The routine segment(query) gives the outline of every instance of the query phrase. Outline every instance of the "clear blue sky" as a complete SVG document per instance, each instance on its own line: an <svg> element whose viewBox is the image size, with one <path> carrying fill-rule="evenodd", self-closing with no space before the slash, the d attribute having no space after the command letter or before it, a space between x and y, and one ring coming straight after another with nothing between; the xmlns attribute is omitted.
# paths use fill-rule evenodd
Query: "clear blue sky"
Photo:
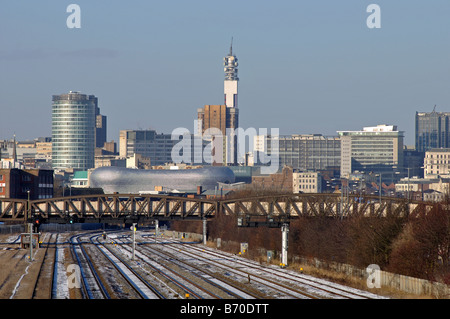
<svg viewBox="0 0 450 319"><path fill-rule="evenodd" d="M234 50L239 60L239 89L240 127L279 128L281 134L321 133L334 136L338 130L356 130L378 124L395 124L405 132L407 144L414 144L414 116L416 111L431 111L436 103L438 111L450 111L450 0L416 1L412 0L380 1L346 0L268 1L262 0L154 1L58 0L22 1L4 0L0 5L0 139L11 138L15 132L18 139L30 139L41 136L51 136L51 96L74 90L98 96L102 114L108 116L108 139L117 141L120 129L150 128L169 134L175 127L186 127L192 131L197 108L207 104L223 104L223 58L229 50L230 40L234 36ZM368 29L366 6L376 2L381 8L381 29ZM81 7L81 29L68 29L66 8L73 2Z"/></svg>

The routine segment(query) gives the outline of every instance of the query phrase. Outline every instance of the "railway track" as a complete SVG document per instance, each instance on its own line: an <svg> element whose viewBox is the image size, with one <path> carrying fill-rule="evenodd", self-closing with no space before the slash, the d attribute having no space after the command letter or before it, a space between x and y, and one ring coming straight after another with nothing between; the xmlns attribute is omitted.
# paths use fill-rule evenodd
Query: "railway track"
<svg viewBox="0 0 450 319"><path fill-rule="evenodd" d="M218 267L229 273L231 272L245 279L246 277L251 276L252 280L258 280L261 282L271 283L279 286L283 289L292 290L297 293L304 293L306 297L314 298L334 298L357 299L365 299L380 298L380 296L359 290L312 277L284 269L274 267L264 266L256 262L251 261L241 257L236 257L222 252L218 252L211 249L203 247L201 248L194 245L186 245L173 241L172 251L176 251L178 247L178 252L186 256L186 258L195 258L203 263ZM302 289L292 289L293 285L297 286Z"/></svg>
<svg viewBox="0 0 450 319"><path fill-rule="evenodd" d="M32 294L31 299L53 299L53 284L55 276L56 270L56 258L57 246L58 234L46 234L48 238L46 243L40 246L45 246L45 250L41 265L40 266L38 275L34 285L34 288Z"/></svg>
<svg viewBox="0 0 450 319"><path fill-rule="evenodd" d="M135 270L133 268L130 263L120 256L105 244L100 242L97 238L101 235L97 235L90 238L92 244L96 245L96 246L103 254L114 266L128 283L132 286L134 290L138 293L141 298L146 299L165 299L164 295Z"/></svg>
<svg viewBox="0 0 450 319"><path fill-rule="evenodd" d="M16 287L27 286L33 287L29 296L22 289L14 289L12 296L16 298L44 299L67 298L106 299L186 299L316 299L321 298L360 299L381 298L377 295L333 283L279 267L261 264L232 254L195 244L188 244L166 238L156 238L144 233L139 234L135 252L135 259L131 261L132 251L129 231L109 232L106 240L100 232L85 232L69 236L47 233L40 249L36 251L36 260L27 267L27 274L22 276ZM10 257L13 262L23 268L26 250L9 249L3 254ZM10 277L0 278L0 287L6 285ZM61 293L65 288L69 292ZM71 290L74 286L79 289Z"/></svg>
<svg viewBox="0 0 450 319"><path fill-rule="evenodd" d="M230 297L250 299L255 298L282 298L313 299L323 298L358 299L365 299L380 298L380 296L356 289L333 283L289 270L260 264L249 260L202 246L182 244L180 242L169 239L164 239L165 244L159 239L159 246L154 239L142 242L138 247L139 251L146 251L154 259L159 256L157 263L161 264L163 259L167 263L177 264L181 268L200 277L216 278L218 286L225 282L228 286L232 285L235 290L248 291L248 287L253 286L252 293L242 296L230 292Z"/></svg>
<svg viewBox="0 0 450 319"><path fill-rule="evenodd" d="M72 236L70 239L71 247L73 254L73 256L77 263L79 268L70 269L76 272L71 282L76 288L80 287L82 290L84 298L91 299L110 299L110 295L109 295L90 258L83 246L82 237L87 236L84 234Z"/></svg>
<svg viewBox="0 0 450 319"><path fill-rule="evenodd" d="M212 299L239 298L249 299L262 298L263 296L252 293L222 280L212 274L194 266L174 262L174 258L166 258L156 251L148 247L139 246L135 253L137 257L163 276L169 279L175 283L186 293L191 297L201 299ZM131 254L131 248L127 243L123 243L122 247Z"/></svg>
<svg viewBox="0 0 450 319"><path fill-rule="evenodd" d="M215 272L211 269L220 265L226 274L221 276L222 280L233 284L234 287L248 291L249 287L253 287L253 291L259 291L258 295L259 299L264 298L284 298L307 299L317 299L317 297L311 294L273 280L267 279L249 272L243 271L226 264L217 263L217 260L210 262L196 254L186 252L186 246L181 249L175 249L166 244L163 249L152 248L153 251L159 251L156 253L176 263L180 263L192 271L202 271L209 274L215 274ZM241 298L248 299L248 297L237 295ZM236 277L229 276L232 272ZM252 293L252 298L256 295L256 293ZM195 263L199 264L196 266L193 264ZM183 258L181 255L187 256ZM171 252L166 251L171 249ZM210 268L210 271L205 270Z"/></svg>

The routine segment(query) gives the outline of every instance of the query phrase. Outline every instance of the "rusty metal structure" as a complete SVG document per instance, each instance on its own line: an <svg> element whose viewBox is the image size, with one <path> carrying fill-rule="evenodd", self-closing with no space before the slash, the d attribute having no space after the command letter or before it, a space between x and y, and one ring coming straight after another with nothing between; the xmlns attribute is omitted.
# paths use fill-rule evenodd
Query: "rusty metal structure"
<svg viewBox="0 0 450 319"><path fill-rule="evenodd" d="M446 205L442 203L436 203L406 200L402 198L367 196L351 196L344 198L338 194L294 194L221 199L194 198L178 196L126 194L107 194L64 197L27 201L22 199L0 199L0 222L12 221L17 222L26 222L38 217L44 222L55 222L59 223L74 222L131 222L151 220L161 220L182 219L201 220L213 218L219 214L234 215L238 217L239 226L268 226L279 227L293 219L300 217L326 216L332 218L344 218L356 216L373 217L401 217L418 216L427 213L437 205Z"/></svg>

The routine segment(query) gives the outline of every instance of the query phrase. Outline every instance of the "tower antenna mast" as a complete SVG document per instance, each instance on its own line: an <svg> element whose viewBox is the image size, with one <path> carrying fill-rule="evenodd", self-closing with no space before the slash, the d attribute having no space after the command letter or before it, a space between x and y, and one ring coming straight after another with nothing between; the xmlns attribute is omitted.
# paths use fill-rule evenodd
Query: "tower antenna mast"
<svg viewBox="0 0 450 319"><path fill-rule="evenodd" d="M230 52L230 54L228 55L232 56L232 50L233 40L233 36L231 39Z"/></svg>

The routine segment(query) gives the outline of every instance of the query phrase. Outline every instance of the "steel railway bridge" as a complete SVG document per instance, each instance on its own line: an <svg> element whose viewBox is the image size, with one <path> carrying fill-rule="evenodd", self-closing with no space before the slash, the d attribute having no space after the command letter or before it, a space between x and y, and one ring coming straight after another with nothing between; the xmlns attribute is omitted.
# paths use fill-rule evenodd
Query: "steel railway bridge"
<svg viewBox="0 0 450 319"><path fill-rule="evenodd" d="M219 214L235 215L239 218L240 226L256 226L260 223L284 223L296 218L304 216L324 216L338 218L344 218L353 216L380 217L392 216L399 217L416 216L425 214L437 205L445 205L435 203L416 201L408 201L402 198L367 196L350 196L345 198L338 194L295 194L262 196L222 199L212 199L157 195L117 194L107 194L105 195L86 195L36 200L10 199L0 198L0 222L15 221L28 221L33 218L38 217L47 222L65 223L72 219L78 222L118 222L155 220L192 219L201 220L213 218Z"/></svg>
<svg viewBox="0 0 450 319"><path fill-rule="evenodd" d="M289 221L296 218L320 216L332 218L345 218L359 216L377 218L390 217L414 217L426 214L438 205L447 205L443 203L431 203L419 201L411 201L399 198L351 195L344 197L338 194L297 194L245 197L224 199L213 199L152 195L115 194L75 196L30 201L15 199L0 199L0 222L11 221L29 223L37 221L62 223L73 222L86 222L135 223L148 221L171 220L203 220L203 241L206 245L206 221L220 214L237 216L237 224L241 227L255 227L264 226L281 228L282 238L281 265L286 267L287 263Z"/></svg>

